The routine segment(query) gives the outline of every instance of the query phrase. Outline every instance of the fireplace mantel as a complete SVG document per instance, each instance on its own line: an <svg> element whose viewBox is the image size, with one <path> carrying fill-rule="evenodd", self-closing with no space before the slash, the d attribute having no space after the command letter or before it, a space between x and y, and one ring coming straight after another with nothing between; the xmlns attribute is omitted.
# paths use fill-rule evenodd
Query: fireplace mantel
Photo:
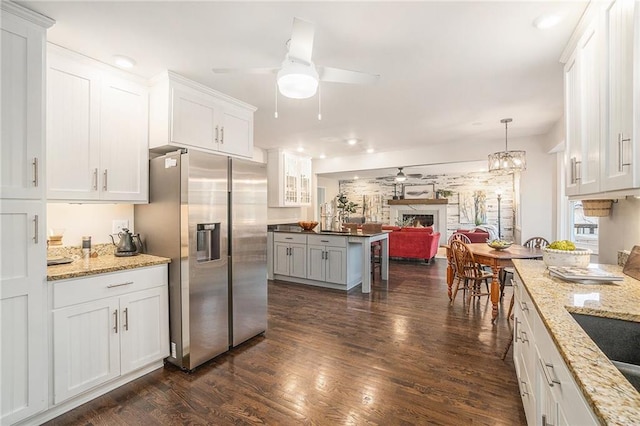
<svg viewBox="0 0 640 426"><path fill-rule="evenodd" d="M435 205L448 204L448 199L445 198L441 199L406 199L392 200L388 200L388 205Z"/></svg>

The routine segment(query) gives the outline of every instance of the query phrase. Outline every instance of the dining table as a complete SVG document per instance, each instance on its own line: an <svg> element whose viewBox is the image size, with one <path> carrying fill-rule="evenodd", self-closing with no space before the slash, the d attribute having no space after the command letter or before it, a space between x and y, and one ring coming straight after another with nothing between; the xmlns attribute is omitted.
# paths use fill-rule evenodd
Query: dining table
<svg viewBox="0 0 640 426"><path fill-rule="evenodd" d="M544 251L540 248L531 248L520 245L514 244L505 249L497 250L490 247L485 243L471 243L466 245L474 255L475 262L484 265L490 266L492 270L492 279L490 293L490 297L492 304L492 323L494 323L498 315L498 305L500 297L500 281L499 283L500 269L506 267L513 266L512 259L541 259ZM451 299L452 295L452 286L454 278L454 270L452 253L449 245L445 245L447 252L448 263L446 280L447 280L449 298Z"/></svg>

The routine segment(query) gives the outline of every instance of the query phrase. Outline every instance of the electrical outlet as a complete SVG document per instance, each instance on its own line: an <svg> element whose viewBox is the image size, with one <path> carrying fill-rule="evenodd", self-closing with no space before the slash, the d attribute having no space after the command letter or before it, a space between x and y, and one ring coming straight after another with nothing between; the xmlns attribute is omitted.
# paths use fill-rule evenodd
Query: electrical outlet
<svg viewBox="0 0 640 426"><path fill-rule="evenodd" d="M127 220L113 220L112 223L112 234L116 234L120 233L124 228L129 229L129 221Z"/></svg>

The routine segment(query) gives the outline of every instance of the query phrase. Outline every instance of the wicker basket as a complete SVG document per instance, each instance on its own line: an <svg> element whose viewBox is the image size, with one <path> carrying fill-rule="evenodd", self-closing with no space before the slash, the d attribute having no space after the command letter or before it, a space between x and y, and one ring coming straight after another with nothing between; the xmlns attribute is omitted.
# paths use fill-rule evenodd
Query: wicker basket
<svg viewBox="0 0 640 426"><path fill-rule="evenodd" d="M583 200L582 205L585 216L596 217L604 217L609 216L613 200Z"/></svg>

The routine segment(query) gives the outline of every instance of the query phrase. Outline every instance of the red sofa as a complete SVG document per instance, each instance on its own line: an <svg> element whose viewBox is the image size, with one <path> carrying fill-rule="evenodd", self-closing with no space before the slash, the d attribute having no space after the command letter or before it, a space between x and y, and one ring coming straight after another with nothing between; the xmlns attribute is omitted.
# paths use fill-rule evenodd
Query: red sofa
<svg viewBox="0 0 640 426"><path fill-rule="evenodd" d="M431 227L418 228L410 227L383 226L383 230L391 230L389 237L389 256L394 257L420 259L424 259L428 264L432 258L436 255L439 245L440 235L439 231L434 233Z"/></svg>
<svg viewBox="0 0 640 426"><path fill-rule="evenodd" d="M479 229L467 230L462 229L458 229L455 233L460 233L466 235L470 239L471 243L482 243L486 242L489 237L489 233Z"/></svg>

